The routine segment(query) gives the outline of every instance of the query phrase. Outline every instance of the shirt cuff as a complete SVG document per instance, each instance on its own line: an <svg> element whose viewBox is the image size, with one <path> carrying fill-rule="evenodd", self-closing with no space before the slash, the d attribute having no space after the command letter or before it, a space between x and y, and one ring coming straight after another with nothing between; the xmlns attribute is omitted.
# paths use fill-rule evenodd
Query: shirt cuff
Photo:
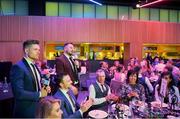
<svg viewBox="0 0 180 119"><path fill-rule="evenodd" d="M39 97L40 99L42 95L40 91L39 93Z"/></svg>
<svg viewBox="0 0 180 119"><path fill-rule="evenodd" d="M81 115L82 117L83 115L83 113L81 109L79 109L79 111Z"/></svg>

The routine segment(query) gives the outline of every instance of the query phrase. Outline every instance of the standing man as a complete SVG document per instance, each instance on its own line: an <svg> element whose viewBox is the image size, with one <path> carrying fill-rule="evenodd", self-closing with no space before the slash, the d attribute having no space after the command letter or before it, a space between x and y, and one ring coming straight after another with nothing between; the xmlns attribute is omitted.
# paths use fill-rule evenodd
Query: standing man
<svg viewBox="0 0 180 119"><path fill-rule="evenodd" d="M72 81L72 85L78 88L79 87L78 74L78 69L77 64L73 58L72 56L74 51L74 47L72 43L66 43L64 46L64 53L60 55L61 56L57 58L56 61L56 70L57 74L63 73L67 73L70 77Z"/></svg>
<svg viewBox="0 0 180 119"><path fill-rule="evenodd" d="M41 74L35 64L35 61L39 59L40 50L39 41L35 40L28 40L24 42L23 45L24 56L21 61L20 61L12 67L10 74L11 83L15 101L14 102L14 111L13 116L17 118L31 118L35 117L35 110L38 102L41 97L45 97L50 91L50 87L49 86L41 88L41 84L40 82L41 78Z"/></svg>
<svg viewBox="0 0 180 119"><path fill-rule="evenodd" d="M83 117L83 113L87 111L92 105L93 102L92 99L90 99L87 101L82 102L81 105L79 105L75 97L75 96L70 88L71 88L72 82L71 78L70 77L67 73L59 73L59 74L55 81L57 86L57 90L55 94L54 93L54 97L61 100L61 108L63 112L63 113L62 117L65 118L81 118Z"/></svg>

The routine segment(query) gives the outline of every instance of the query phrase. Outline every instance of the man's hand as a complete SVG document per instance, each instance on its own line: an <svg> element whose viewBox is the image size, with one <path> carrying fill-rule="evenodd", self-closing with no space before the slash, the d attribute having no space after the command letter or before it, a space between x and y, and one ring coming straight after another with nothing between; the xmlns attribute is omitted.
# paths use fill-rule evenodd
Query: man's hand
<svg viewBox="0 0 180 119"><path fill-rule="evenodd" d="M87 111L93 104L93 99L90 99L86 101L81 103L80 108L81 109L83 113Z"/></svg>
<svg viewBox="0 0 180 119"><path fill-rule="evenodd" d="M51 90L50 86L43 86L41 89L41 97L43 97L47 96L47 94L51 92Z"/></svg>
<svg viewBox="0 0 180 119"><path fill-rule="evenodd" d="M107 101L117 101L119 97L114 94L110 94L105 97Z"/></svg>

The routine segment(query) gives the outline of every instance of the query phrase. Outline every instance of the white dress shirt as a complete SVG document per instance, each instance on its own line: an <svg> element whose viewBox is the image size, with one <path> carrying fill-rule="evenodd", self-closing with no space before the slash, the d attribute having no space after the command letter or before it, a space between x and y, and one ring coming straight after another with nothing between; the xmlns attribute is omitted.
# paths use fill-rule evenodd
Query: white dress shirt
<svg viewBox="0 0 180 119"><path fill-rule="evenodd" d="M68 100L69 101L73 111L73 114L76 110L75 107L74 107L70 98L68 94L67 95L68 90L62 89L59 88L59 90L63 91L62 92ZM79 110L81 114L82 116L83 114L83 113L81 109L79 109ZM76 106L76 102L74 102L75 104ZM73 99L73 101L74 101L74 100Z"/></svg>
<svg viewBox="0 0 180 119"><path fill-rule="evenodd" d="M65 90L65 89L60 89L65 96L67 98L72 108L73 112L75 112L75 107L73 106L73 104L70 98L69 98L69 95L67 94L68 90ZM73 100L73 101L75 101ZM75 103L75 102L74 103Z"/></svg>
<svg viewBox="0 0 180 119"><path fill-rule="evenodd" d="M31 64L35 65L33 64L36 64L28 59L29 58L24 57L30 67L32 72L33 72L34 77L36 77L35 74L34 70ZM41 76L38 70L36 69L38 68L35 68L38 80L37 78L38 82L37 86L38 84L41 89L41 82L40 84L41 80ZM37 90L38 92L38 89Z"/></svg>
<svg viewBox="0 0 180 119"><path fill-rule="evenodd" d="M97 105L102 103L106 101L105 97L100 98L96 98L95 99L96 95L95 89L92 83L89 88L89 98L92 98L94 101L93 105ZM96 81L102 92L103 92L103 90L100 83L97 81ZM108 89L108 94L112 93L111 92L109 86L108 87L109 91ZM103 84L104 89L106 89L107 90L105 86Z"/></svg>

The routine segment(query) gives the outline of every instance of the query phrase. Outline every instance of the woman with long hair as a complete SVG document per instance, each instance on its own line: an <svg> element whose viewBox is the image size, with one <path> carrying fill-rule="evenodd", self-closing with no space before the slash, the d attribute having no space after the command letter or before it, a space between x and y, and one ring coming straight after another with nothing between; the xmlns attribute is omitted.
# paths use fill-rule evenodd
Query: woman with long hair
<svg viewBox="0 0 180 119"><path fill-rule="evenodd" d="M179 105L180 103L180 97L178 88L176 87L174 83L174 79L172 73L170 72L163 72L161 75L161 80L160 78L159 84L156 85L155 90L155 100L157 101L161 101L165 103L169 103L175 105ZM167 87L165 93L165 95L164 95L159 92L163 92L161 91L160 90L163 79L164 80L167 82Z"/></svg>

